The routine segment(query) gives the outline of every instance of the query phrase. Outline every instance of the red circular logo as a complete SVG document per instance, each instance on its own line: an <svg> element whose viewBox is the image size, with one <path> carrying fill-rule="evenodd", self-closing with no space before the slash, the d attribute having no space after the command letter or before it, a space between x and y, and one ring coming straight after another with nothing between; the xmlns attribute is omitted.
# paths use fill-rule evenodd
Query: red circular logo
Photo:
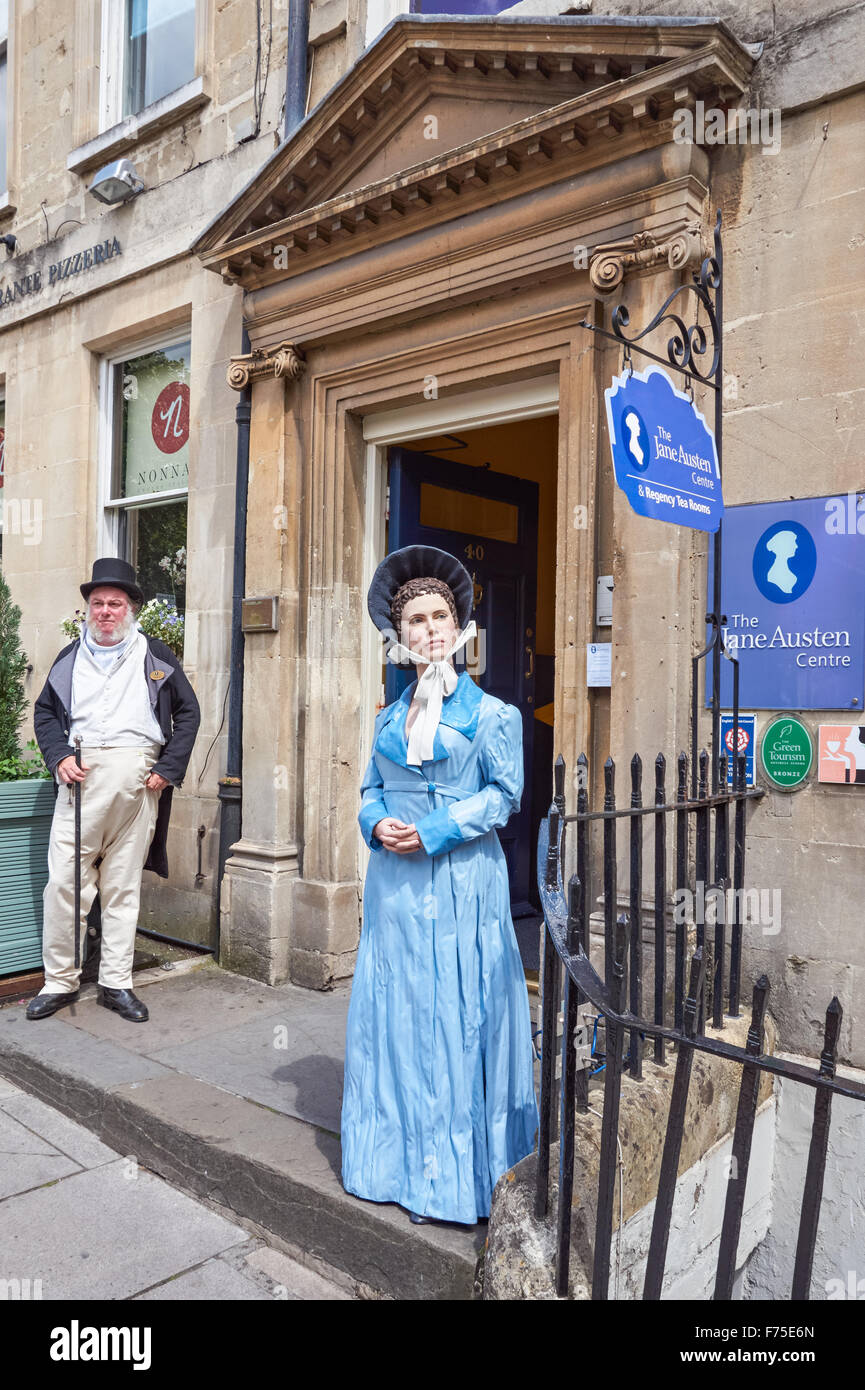
<svg viewBox="0 0 865 1390"><path fill-rule="evenodd" d="M750 738L748 733L742 726L738 726L738 749L739 753L745 752L749 744ZM725 733L724 741L728 751L732 751L733 743L733 730L731 726Z"/></svg>
<svg viewBox="0 0 865 1390"><path fill-rule="evenodd" d="M175 381L165 386L158 396L153 408L151 419L151 430L154 443L161 452L172 454L180 449L187 443L189 436L190 402L190 391L188 385Z"/></svg>

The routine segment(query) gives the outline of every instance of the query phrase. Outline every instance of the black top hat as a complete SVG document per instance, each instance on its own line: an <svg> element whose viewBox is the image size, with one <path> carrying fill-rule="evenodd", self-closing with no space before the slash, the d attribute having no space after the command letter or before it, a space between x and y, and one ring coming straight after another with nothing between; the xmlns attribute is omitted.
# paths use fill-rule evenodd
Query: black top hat
<svg viewBox="0 0 865 1390"><path fill-rule="evenodd" d="M398 590L412 578L435 578L447 584L453 594L460 628L464 629L470 618L474 600L474 588L471 576L459 560L450 554L434 547L422 545L413 545L391 552L378 566L369 589L367 601L369 613L376 627L384 633L392 629L391 604Z"/></svg>
<svg viewBox="0 0 865 1390"><path fill-rule="evenodd" d="M80 586L80 592L84 598L88 600L93 588L100 586L110 586L122 589L137 603L141 604L144 599L143 592L136 582L136 575L134 567L126 561L112 557L96 559L93 564L91 581Z"/></svg>

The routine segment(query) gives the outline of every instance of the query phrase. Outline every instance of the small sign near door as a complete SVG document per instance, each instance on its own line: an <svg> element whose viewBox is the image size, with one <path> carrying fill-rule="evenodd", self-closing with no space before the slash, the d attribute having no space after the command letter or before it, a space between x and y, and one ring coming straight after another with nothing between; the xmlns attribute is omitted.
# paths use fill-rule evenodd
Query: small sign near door
<svg viewBox="0 0 865 1390"><path fill-rule="evenodd" d="M588 687L611 687L611 643L588 643L587 648L587 655L586 678Z"/></svg>
<svg viewBox="0 0 865 1390"><path fill-rule="evenodd" d="M745 786L755 785L754 769L755 725L756 721L753 713L740 713L738 717L738 756L745 755ZM721 714L721 734L723 749L728 759L727 770L727 784L732 787L735 760L733 754L733 714Z"/></svg>

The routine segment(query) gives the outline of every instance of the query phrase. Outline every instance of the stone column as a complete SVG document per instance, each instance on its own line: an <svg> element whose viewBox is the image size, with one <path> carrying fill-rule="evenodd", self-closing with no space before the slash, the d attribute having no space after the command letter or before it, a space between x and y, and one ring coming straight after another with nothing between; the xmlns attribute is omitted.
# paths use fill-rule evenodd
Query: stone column
<svg viewBox="0 0 865 1390"><path fill-rule="evenodd" d="M294 926L290 956L290 979L307 987L324 988L353 972L359 933L358 840L357 822L362 748L368 748L372 730L358 727L358 713L362 706L361 653L365 609L360 588L363 524L364 451L359 424L340 406L331 410L325 397L315 402L311 463L304 498L303 525L309 537L307 555L305 691L302 703L303 743L303 871L293 887Z"/></svg>
<svg viewBox="0 0 865 1390"><path fill-rule="evenodd" d="M292 931L292 888L298 873L296 809L297 804L299 512L300 453L295 405L300 387L293 382L304 366L289 343L276 349L233 359L228 381L238 390L250 378L252 385L246 555L245 597L278 597L278 631L245 633L243 713L242 832L227 861L221 897L220 964L272 985L288 978Z"/></svg>
<svg viewBox="0 0 865 1390"><path fill-rule="evenodd" d="M642 762L642 805L654 801L655 760L659 751L666 758L666 800L675 799L678 751L689 749L692 656L704 633L706 535L700 531L636 515L621 488L611 486L613 603L612 652L608 750L616 765L616 803L620 807L630 804L631 758L638 752ZM643 234L609 249L599 248L590 273L598 289L615 288L614 304L625 302L631 319L625 333L632 338L650 323L670 293L682 283L681 272L695 268L712 247L708 227L691 225L676 239L658 243ZM615 912L628 909L629 834L622 822L617 837L618 882ZM652 998L654 926L645 914L642 922L644 955L643 999ZM599 386L602 392L622 369L622 350L605 342ZM653 831L647 820L643 827L644 910L650 895ZM603 956L603 918L596 893L591 931L597 969ZM643 342L658 357L665 357L667 342L675 329L668 323ZM605 412L601 409L599 467L613 470ZM688 292L678 297L675 306L687 325L694 324L698 300ZM653 363L634 351L633 370L643 371ZM593 777L593 805L599 806L600 776ZM697 402L712 424L712 400ZM677 389L684 389L684 377L670 370ZM604 763L607 747L596 748L596 763ZM595 868L595 884L602 890L599 860Z"/></svg>

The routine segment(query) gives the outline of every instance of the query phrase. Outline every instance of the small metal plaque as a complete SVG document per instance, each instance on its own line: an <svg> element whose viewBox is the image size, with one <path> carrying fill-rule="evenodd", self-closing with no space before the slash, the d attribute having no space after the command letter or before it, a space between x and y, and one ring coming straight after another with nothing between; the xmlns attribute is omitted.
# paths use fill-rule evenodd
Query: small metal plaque
<svg viewBox="0 0 865 1390"><path fill-rule="evenodd" d="M267 597L248 598L242 599L241 623L243 632L274 632L278 630L278 596L265 596Z"/></svg>

